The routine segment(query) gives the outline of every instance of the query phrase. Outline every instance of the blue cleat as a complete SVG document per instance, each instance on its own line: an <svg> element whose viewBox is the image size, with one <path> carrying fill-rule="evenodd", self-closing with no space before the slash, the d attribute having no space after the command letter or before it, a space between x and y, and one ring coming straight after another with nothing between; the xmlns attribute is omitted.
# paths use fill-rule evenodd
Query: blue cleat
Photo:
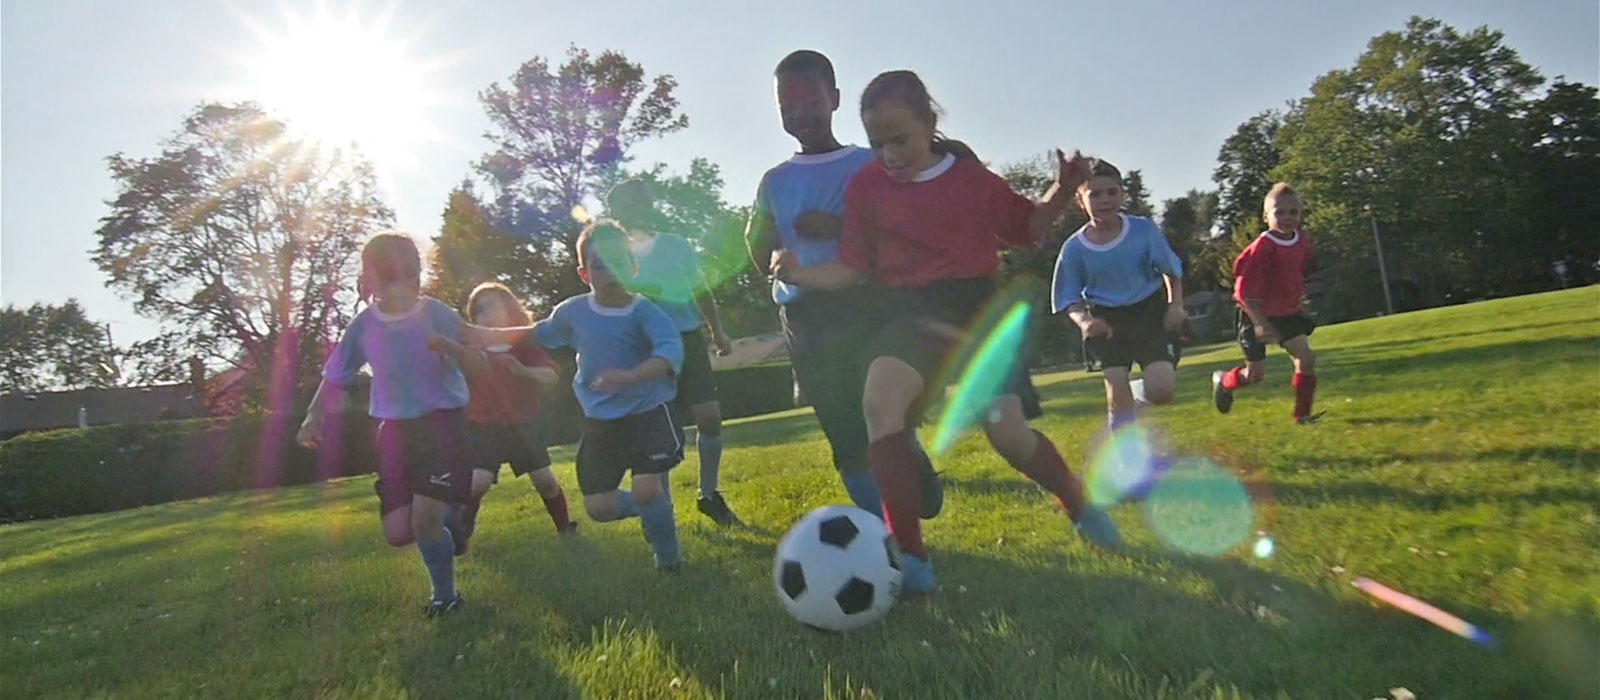
<svg viewBox="0 0 1600 700"><path fill-rule="evenodd" d="M1088 506L1076 523L1078 529L1081 535L1093 545L1104 550L1115 551L1121 548L1121 539L1118 529L1106 512L1095 506Z"/></svg>
<svg viewBox="0 0 1600 700"><path fill-rule="evenodd" d="M933 593L937 586L933 573L932 561L924 561L913 555L905 554L903 558L903 576L901 590L901 595L917 595Z"/></svg>

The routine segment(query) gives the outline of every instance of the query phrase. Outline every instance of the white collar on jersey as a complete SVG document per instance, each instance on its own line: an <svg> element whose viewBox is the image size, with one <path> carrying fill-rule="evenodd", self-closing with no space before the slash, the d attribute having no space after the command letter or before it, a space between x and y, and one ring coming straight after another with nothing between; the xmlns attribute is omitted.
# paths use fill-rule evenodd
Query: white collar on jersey
<svg viewBox="0 0 1600 700"><path fill-rule="evenodd" d="M1098 244L1091 241L1085 232L1090 224L1086 224L1080 230L1080 241L1083 245L1091 250L1102 252L1110 250L1118 246L1128 235L1130 228L1130 223L1126 213L1119 213L1121 224L1121 230L1115 238L1105 244Z"/></svg>
<svg viewBox="0 0 1600 700"><path fill-rule="evenodd" d="M1288 247L1293 246L1299 242L1301 237L1301 231L1297 230L1292 238L1285 240L1277 236L1272 235L1270 231L1264 232L1260 236L1268 239L1281 246Z"/></svg>
<svg viewBox="0 0 1600 700"><path fill-rule="evenodd" d="M419 296L415 304L405 311L398 313L389 313L382 311L376 303L372 304L370 308L380 321L387 323L392 323L408 319L421 311L425 303L425 298Z"/></svg>
<svg viewBox="0 0 1600 700"><path fill-rule="evenodd" d="M935 179L952 168L956 161L956 155L947 152L938 163L931 167L916 174L912 181L917 182L926 182Z"/></svg>
<svg viewBox="0 0 1600 700"><path fill-rule="evenodd" d="M600 305L592 292L587 295L589 307L597 314L608 316L625 316L631 313L637 305L640 298L637 294L631 295L631 299L628 305L624 307L612 307Z"/></svg>
<svg viewBox="0 0 1600 700"><path fill-rule="evenodd" d="M818 165L833 162L852 154L861 149L857 146L850 144L845 144L839 148L828 152L815 154L795 153L788 162L798 165Z"/></svg>

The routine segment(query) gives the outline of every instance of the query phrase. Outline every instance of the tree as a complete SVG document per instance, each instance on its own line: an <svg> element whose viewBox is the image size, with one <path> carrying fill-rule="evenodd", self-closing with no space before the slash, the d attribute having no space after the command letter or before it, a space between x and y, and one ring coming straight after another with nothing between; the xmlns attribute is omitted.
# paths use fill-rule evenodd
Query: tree
<svg viewBox="0 0 1600 700"><path fill-rule="evenodd" d="M1227 238L1213 237L1214 223L1213 218L1217 211L1218 194L1214 191L1191 190L1183 196L1163 202L1161 226L1170 243L1183 262L1185 270L1185 291L1214 290L1220 288L1223 281L1216 261L1220 257L1228 257L1231 266L1231 246Z"/></svg>
<svg viewBox="0 0 1600 700"><path fill-rule="evenodd" d="M1451 294L1510 293L1526 288L1535 278L1548 284L1548 263L1524 242L1532 235L1528 214L1536 206L1538 179L1529 171L1527 119L1542 78L1503 43L1503 34L1483 27L1464 34L1436 20L1413 17L1402 31L1375 36L1352 68L1331 71L1317 79L1309 96L1293 106L1276 137L1282 160L1272 175L1299 186L1308 210L1307 228L1316 233L1320 261L1336 263L1327 276L1335 281L1328 300L1339 318L1369 314L1382 308L1382 291L1373 281L1377 265L1369 216L1383 228L1385 254L1398 308L1438 304Z"/></svg>
<svg viewBox="0 0 1600 700"><path fill-rule="evenodd" d="M1075 204L1068 207L1064 215L1038 248L1014 248L1003 251L1001 277L1005 285L1026 286L1038 310L1032 321L1034 351L1056 361L1072 361L1082 357L1081 333L1069 321L1055 317L1050 306L1049 286L1053 278L1055 265L1062 243L1088 221L1087 214ZM1035 198L1043 196L1054 182L1057 165L1053 157L1043 156L1003 166L999 172L1015 191Z"/></svg>
<svg viewBox="0 0 1600 700"><path fill-rule="evenodd" d="M1127 213L1143 217L1153 217L1153 209L1150 203L1150 192L1143 182L1142 171L1135 169L1127 172L1124 178L1124 188L1127 200L1124 209Z"/></svg>
<svg viewBox="0 0 1600 700"><path fill-rule="evenodd" d="M1262 201L1273 185L1271 172L1282 160L1275 140L1284 116L1278 111L1265 111L1246 120L1224 142L1218 153L1218 164L1212 176L1217 186L1217 213L1214 219L1220 234L1230 235L1242 229L1247 230L1251 238L1259 231L1262 221Z"/></svg>
<svg viewBox="0 0 1600 700"><path fill-rule="evenodd" d="M464 182L451 192L439 235L433 238L434 245L430 253L430 277L424 288L424 292L458 308L464 305L471 290L479 284L488 281L511 283L516 276L507 269L523 257L520 242L494 224L491 214L474 193L472 182Z"/></svg>
<svg viewBox="0 0 1600 700"><path fill-rule="evenodd" d="M8 304L0 312L0 392L33 392L104 387L113 385L117 377L115 353L105 327L89 319L77 299L70 299L62 305L35 304L25 309Z"/></svg>
<svg viewBox="0 0 1600 700"><path fill-rule="evenodd" d="M389 226L393 215L377 198L372 166L346 152L326 149L288 137L285 123L269 118L254 103L198 105L153 158L132 158L119 153L107 159L118 190L100 227L93 258L112 287L133 298L136 312L161 322L161 333L133 349L142 356L140 377L149 381L181 378L187 371L174 357L200 357L211 364L256 369L259 388L275 388L270 407L281 408L313 383L325 346L349 320L358 250L368 234Z"/></svg>
<svg viewBox="0 0 1600 700"><path fill-rule="evenodd" d="M495 148L476 164L493 191L495 223L524 242L497 272L509 276L508 283L540 309L585 289L575 272L574 242L581 226L571 214L589 197L600 195L617 178L617 169L627 162L627 151L638 142L683 129L688 123L672 93L677 83L670 75L659 75L647 83L642 67L618 52L608 51L595 55L572 46L563 65L555 66L540 56L525 62L511 77L507 86L495 83L478 95L494 128L486 136Z"/></svg>
<svg viewBox="0 0 1600 700"><path fill-rule="evenodd" d="M1535 213L1534 232L1523 244L1533 249L1531 254L1548 261L1572 259L1574 270L1581 270L1600 259L1600 194L1594 186L1600 179L1600 100L1595 87L1569 82L1558 77L1544 96L1530 106L1526 124L1530 163L1528 169L1535 181L1538 196L1530 211Z"/></svg>

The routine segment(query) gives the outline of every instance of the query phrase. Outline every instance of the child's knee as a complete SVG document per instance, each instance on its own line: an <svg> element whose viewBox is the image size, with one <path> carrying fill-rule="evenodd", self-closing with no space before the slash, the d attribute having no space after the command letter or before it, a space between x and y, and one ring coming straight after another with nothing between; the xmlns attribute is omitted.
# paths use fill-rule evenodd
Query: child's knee
<svg viewBox="0 0 1600 700"><path fill-rule="evenodd" d="M549 468L534 471L530 476L533 486L540 495L545 498L552 498L561 492L560 484Z"/></svg>
<svg viewBox="0 0 1600 700"><path fill-rule="evenodd" d="M494 483L495 479L495 475L490 471L481 469L474 469L472 473L471 488L471 495L475 498L482 497L491 487Z"/></svg>
<svg viewBox="0 0 1600 700"><path fill-rule="evenodd" d="M384 536L388 545L392 547L403 547L412 544L414 541L411 528L407 526L390 525L386 524L384 528Z"/></svg>
<svg viewBox="0 0 1600 700"><path fill-rule="evenodd" d="M1036 439L1033 431L1020 412L1015 414L1003 413L998 421L984 422L985 432L991 444L1001 455L1010 461L1026 460L1031 454L1035 446Z"/></svg>
<svg viewBox="0 0 1600 700"><path fill-rule="evenodd" d="M869 396L863 399L863 414L870 433L876 436L881 436L898 432L904 428L906 407L889 398Z"/></svg>
<svg viewBox="0 0 1600 700"><path fill-rule="evenodd" d="M1145 389L1145 398L1150 404L1163 405L1171 403L1175 397L1175 391L1173 385L1167 382L1155 383L1147 381Z"/></svg>
<svg viewBox="0 0 1600 700"><path fill-rule="evenodd" d="M584 503L585 511L589 518L597 522L607 522L617 519L617 509L613 499L606 494L586 496Z"/></svg>

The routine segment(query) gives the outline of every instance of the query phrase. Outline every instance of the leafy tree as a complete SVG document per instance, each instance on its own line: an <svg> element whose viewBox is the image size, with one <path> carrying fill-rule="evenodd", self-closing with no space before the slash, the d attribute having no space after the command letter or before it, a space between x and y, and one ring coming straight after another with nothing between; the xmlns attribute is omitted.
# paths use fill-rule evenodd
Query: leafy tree
<svg viewBox="0 0 1600 700"><path fill-rule="evenodd" d="M434 237L429 266L430 276L425 286L425 293L461 309L472 289L484 281L512 282L517 275L509 270L513 263L523 259L523 244L495 224L491 213L474 193L472 183L464 182L450 193L439 235Z"/></svg>
<svg viewBox="0 0 1600 700"><path fill-rule="evenodd" d="M117 379L115 352L104 326L89 319L76 298L59 305L35 304L24 309L8 304L0 312L0 392L32 392L113 386Z"/></svg>
<svg viewBox="0 0 1600 700"><path fill-rule="evenodd" d="M393 214L378 198L371 164L345 151L328 150L290 137L284 123L268 117L257 105L204 103L195 108L152 158L135 158L119 153L107 159L117 191L98 230L93 259L108 278L108 285L132 298L136 312L161 322L158 336L135 346L140 380L179 380L188 373L180 357L199 357L212 364L259 369L260 388L275 387L274 408L293 399L293 390L313 384L325 345L349 320L359 248L368 234L389 227Z"/></svg>

